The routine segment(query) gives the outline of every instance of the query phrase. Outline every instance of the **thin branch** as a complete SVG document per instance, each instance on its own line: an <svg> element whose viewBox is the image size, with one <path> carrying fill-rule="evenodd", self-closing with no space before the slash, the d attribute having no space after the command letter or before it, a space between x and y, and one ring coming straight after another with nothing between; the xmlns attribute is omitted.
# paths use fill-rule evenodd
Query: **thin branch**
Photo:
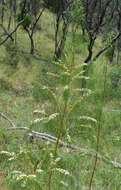
<svg viewBox="0 0 121 190"><path fill-rule="evenodd" d="M14 41L13 37L12 37L3 25L4 24L0 24L0 25L5 33L5 35L6 35L10 37L12 41Z"/></svg>
<svg viewBox="0 0 121 190"><path fill-rule="evenodd" d="M43 13L45 9L45 7L44 7L37 18L32 27L32 30L31 35L33 35L35 28L39 20Z"/></svg>
<svg viewBox="0 0 121 190"><path fill-rule="evenodd" d="M111 43L102 49L94 56L93 61L94 61L100 56L107 50L109 49L111 45L117 41L121 36L121 31L116 37L112 39Z"/></svg>
<svg viewBox="0 0 121 190"><path fill-rule="evenodd" d="M19 22L14 30L1 42L0 41L0 46L4 44L8 39L12 37L13 33L14 34L24 21L25 20L23 20Z"/></svg>

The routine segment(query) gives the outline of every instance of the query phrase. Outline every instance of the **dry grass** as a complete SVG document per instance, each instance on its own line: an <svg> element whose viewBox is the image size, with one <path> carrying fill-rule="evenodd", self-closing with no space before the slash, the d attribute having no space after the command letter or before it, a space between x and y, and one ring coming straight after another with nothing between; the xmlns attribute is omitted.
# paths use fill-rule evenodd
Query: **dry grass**
<svg viewBox="0 0 121 190"><path fill-rule="evenodd" d="M7 189L4 184L4 173L2 172L0 172L0 190L7 190Z"/></svg>

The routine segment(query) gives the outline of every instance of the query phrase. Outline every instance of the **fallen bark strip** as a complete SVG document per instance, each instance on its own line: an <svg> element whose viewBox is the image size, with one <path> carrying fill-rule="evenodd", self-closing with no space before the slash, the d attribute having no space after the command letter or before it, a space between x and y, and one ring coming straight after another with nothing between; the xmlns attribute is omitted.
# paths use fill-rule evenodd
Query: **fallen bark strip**
<svg viewBox="0 0 121 190"><path fill-rule="evenodd" d="M0 112L0 116L2 117L10 123L12 127L7 128L7 130L20 130L27 131L29 136L33 138L34 139L42 140L46 141L50 141L48 142L55 144L57 140L57 138L51 135L46 133L42 133L35 131L32 130L32 132L29 128L25 127L16 127L14 123L4 114ZM59 141L59 145L60 147L64 147L70 149L72 152L72 150L75 151L84 156L88 156L95 157L97 154L97 152L93 149L80 148L80 147L74 145L68 144L63 141ZM121 169L121 163L120 163L116 161L110 160L110 159L105 157L105 156L100 154L99 152L98 154L98 159L102 160L103 161L107 164L109 164L115 168L120 169Z"/></svg>
<svg viewBox="0 0 121 190"><path fill-rule="evenodd" d="M0 116L9 122L10 124L13 128L16 127L14 123L13 124L12 120L7 117L4 113L0 112Z"/></svg>
<svg viewBox="0 0 121 190"><path fill-rule="evenodd" d="M79 152L79 154L82 154L84 156L88 156L95 157L96 155L96 151L92 149L91 151L91 149L81 148L74 145L71 145L66 143L62 141L59 141L59 145L60 147L64 147L74 151ZM37 139L41 140L48 141L51 143L54 143L55 144L57 140L57 138L53 136L46 133L41 133L34 131L30 131L32 132L28 134L34 138L32 139ZM106 163L111 165L115 168L121 169L121 163L118 163L120 162L110 160L104 156L102 156L102 155L98 153L98 159L100 159ZM29 131L29 128L21 127L14 127L16 128L12 128L10 129L9 127L9 130L24 130Z"/></svg>

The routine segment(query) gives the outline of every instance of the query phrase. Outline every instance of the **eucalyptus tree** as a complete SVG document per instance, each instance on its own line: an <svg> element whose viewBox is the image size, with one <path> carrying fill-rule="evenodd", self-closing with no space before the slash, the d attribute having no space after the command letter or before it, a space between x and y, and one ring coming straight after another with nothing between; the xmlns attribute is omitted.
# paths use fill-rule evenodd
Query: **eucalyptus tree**
<svg viewBox="0 0 121 190"><path fill-rule="evenodd" d="M44 6L50 10L51 12L55 14L56 18L55 36L55 58L57 59L61 58L63 50L65 45L67 33L68 33L69 19L68 15L71 2L73 1L71 0L54 0L50 1L48 0L44 0ZM61 32L61 36L60 34Z"/></svg>
<svg viewBox="0 0 121 190"><path fill-rule="evenodd" d="M23 28L27 33L30 40L31 47L30 48L30 53L33 54L34 54L35 47L34 42L34 34L36 27L37 24L45 8L43 6L41 9L41 1L37 0L35 1L31 0L33 1L28 0L24 0L20 2L19 6L20 6L19 10L18 19L19 23L21 20L24 20L23 25L22 23Z"/></svg>
<svg viewBox="0 0 121 190"><path fill-rule="evenodd" d="M85 60L85 63L90 63L92 59L93 53L93 48L96 40L99 35L101 35L101 34L105 27L106 26L110 23L113 18L113 15L114 11L115 10L111 9L113 1L114 0L83 0L83 5L84 9L85 17L83 24L83 26L85 29L88 35L88 54Z"/></svg>
<svg viewBox="0 0 121 190"><path fill-rule="evenodd" d="M117 25L116 23L114 28L114 24L116 21L116 1L114 0L77 0L78 2L78 6L75 5L76 9L74 14L73 10L72 13L75 17L75 22L78 21L77 25L81 25L82 31L83 29L83 34L87 39L87 51L88 53L84 61L85 63L89 65L100 56L105 52L114 46L121 35L121 32L117 30ZM105 37L104 43L101 42L102 48L95 51L94 50L95 44L97 39L104 39L104 35ZM88 74L88 68L85 64L84 67L84 76ZM85 78L84 81L82 79L82 88L85 88L86 85Z"/></svg>

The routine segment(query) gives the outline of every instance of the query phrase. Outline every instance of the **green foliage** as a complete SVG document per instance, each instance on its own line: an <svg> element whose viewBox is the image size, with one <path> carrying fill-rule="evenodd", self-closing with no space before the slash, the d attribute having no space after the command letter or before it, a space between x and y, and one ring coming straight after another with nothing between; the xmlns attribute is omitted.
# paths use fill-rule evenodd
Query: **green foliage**
<svg viewBox="0 0 121 190"><path fill-rule="evenodd" d="M34 175L28 175L21 173L23 172L17 171L13 171L9 177L7 178L9 186L11 189L26 190L40 190L42 189L40 184L39 183L38 176Z"/></svg>
<svg viewBox="0 0 121 190"><path fill-rule="evenodd" d="M4 90L2 91L7 90L8 90L8 91L12 89L12 86L10 82L3 78L1 78L0 81L0 90Z"/></svg>
<svg viewBox="0 0 121 190"><path fill-rule="evenodd" d="M69 18L70 20L71 23L72 21L73 25L77 26L75 27L79 26L84 20L84 13L83 9L82 2L81 0L76 0L71 2L73 3L71 5L69 17L71 18Z"/></svg>
<svg viewBox="0 0 121 190"><path fill-rule="evenodd" d="M82 104L84 100L87 97L91 94L91 90L87 89L81 89L80 86L82 79L85 80L89 80L89 77L84 77L83 74L83 65L85 65L86 64L76 65L72 65L70 62L68 63L69 58L67 54L65 58L65 61L53 62L50 68L49 72L44 73L44 78L46 79L42 84L42 80L40 80L34 84L33 93L34 99L41 102L42 106L41 111L42 109L44 114L42 114L38 109L38 113L40 113L40 118L35 119L35 121L32 126L35 128L33 129L38 129L42 131L49 128L49 132L54 132L56 136L58 135L59 127L60 125L62 129L63 138L68 139L69 135L74 133L74 131L78 131L81 130L80 125L82 121L80 120L82 108ZM90 117L85 117L84 116L83 121L85 121L85 126L88 122L86 121L92 118ZM56 118L55 116L53 121L49 119L50 117L55 115L55 113L57 117ZM64 120L62 125L61 123L63 119ZM92 125L94 124L92 121ZM54 83L52 82L55 81ZM93 117L92 120L93 122Z"/></svg>
<svg viewBox="0 0 121 190"><path fill-rule="evenodd" d="M41 95L39 100L42 104L39 112L39 109L34 111L35 116L36 118L32 122L30 127L30 131L34 129L41 131L43 127L45 132L49 126L51 132L53 131L57 137L55 144L56 145L51 147L50 144L44 145L35 141L33 145L26 146L21 148L13 153L9 152L1 152L2 159L4 155L4 161L8 163L6 167L6 171L8 171L7 183L9 188L22 190L27 189L43 189L47 185L45 179L51 180L51 174L55 180L51 182L54 189L58 188L61 183L63 188L69 187L69 182L73 181L73 177L68 170L69 169L61 166L61 162L59 156L59 147L58 142L65 139L65 143L67 140L67 143L71 142L71 136L73 132L77 127L80 131L79 126L81 126L82 120L85 122L85 126L89 122L93 125L95 124L96 120L90 117L80 115L82 101L91 93L88 89L81 89L80 86L81 79L88 80L88 78L82 76L83 72L82 71L83 65L70 65L63 61L53 62L52 65L53 71L49 70L46 74L46 80L51 81L56 77L56 83L52 85L52 84L48 82L48 85L43 84L45 81L40 85L40 93ZM38 170L45 170L39 174L38 178ZM63 180L65 175L67 181ZM62 180L57 179L57 176ZM57 180L55 184L56 178Z"/></svg>
<svg viewBox="0 0 121 190"><path fill-rule="evenodd" d="M9 122L0 117L0 169L6 173L6 180L8 189L16 190L44 190L48 188L49 178L52 174L51 185L51 190L65 190L88 189L90 177L94 161L94 157L88 152L88 148L93 149L96 147L98 119L100 115L100 110L102 110L101 133L99 154L107 157L107 159L119 161L120 157L121 137L120 139L121 111L120 98L121 98L120 75L120 65L108 65L105 57L99 59L89 67L89 77L83 77L83 64L87 51L87 40L86 36L81 36L79 27L74 34L70 26L64 55L61 61L55 62L51 62L52 52L54 41L49 37L54 31L50 22L50 16L53 22L53 16L46 12L43 22L41 33L36 33L37 49L39 43L39 55L35 53L35 57L27 54L25 58L22 53L18 53L17 48L11 43L7 43L5 47L5 53L2 48L0 53L4 57L4 61L0 66L0 110L7 114L15 123L17 127L30 127L30 135L32 129L41 132L48 133L57 137L69 145L74 144L81 148L82 152L75 149L71 149L54 144L37 139L30 142L30 136L24 131L19 131L8 130ZM113 168L112 164L105 163L101 157L98 161L98 167L96 171L92 189L100 190L103 189L109 190L116 189L120 189L120 180L121 174L120 170ZM83 22L84 15L81 7L81 1L75 0L70 17L73 23L73 27L80 25L80 21ZM18 32L18 45L20 42L20 50L28 43L24 30L19 29ZM18 91L15 95L13 86L16 86L19 91L19 84L23 88L27 89L33 85L33 89L27 93L25 89L23 98ZM111 41L114 36L110 35L104 45L110 45L109 54L112 47ZM103 45L98 38L93 52L97 53L97 48ZM81 89L82 78L87 81L87 89ZM30 17L26 17L25 27L30 27ZM105 86L106 90L104 95L105 67L107 68L106 82ZM15 73L11 66L14 65L18 66ZM102 100L103 96L105 96L105 105ZM9 76L6 70L12 73ZM53 0L50 4L55 4ZM82 150L86 147L86 151ZM55 148L57 145L57 151Z"/></svg>
<svg viewBox="0 0 121 190"><path fill-rule="evenodd" d="M31 17L30 15L21 15L21 12L18 16L17 21L19 22L23 21L22 25L24 29L29 28L31 23L32 18Z"/></svg>
<svg viewBox="0 0 121 190"><path fill-rule="evenodd" d="M116 87L117 89L120 85L121 75L121 70L120 66L113 66L111 71L110 76L112 87L113 89L114 87L114 91Z"/></svg>
<svg viewBox="0 0 121 190"><path fill-rule="evenodd" d="M57 0L51 0L53 1L45 0L44 1L44 6L46 7L51 11L55 13L57 13L58 9L61 5L61 1Z"/></svg>
<svg viewBox="0 0 121 190"><path fill-rule="evenodd" d="M120 83L121 77L121 69L119 65L113 65L111 69L110 68L109 78L108 87L108 91L107 91L110 97L114 98L115 99L120 99L121 97L121 87Z"/></svg>
<svg viewBox="0 0 121 190"><path fill-rule="evenodd" d="M5 44L6 53L6 57L4 58L4 62L8 65L13 66L11 67L16 68L18 64L19 60L19 56L17 52L17 47L13 42L9 42Z"/></svg>
<svg viewBox="0 0 121 190"><path fill-rule="evenodd" d="M103 37L103 41L104 41L106 45L111 45L112 47L111 41L112 43L112 39L115 37L115 33L112 31Z"/></svg>

